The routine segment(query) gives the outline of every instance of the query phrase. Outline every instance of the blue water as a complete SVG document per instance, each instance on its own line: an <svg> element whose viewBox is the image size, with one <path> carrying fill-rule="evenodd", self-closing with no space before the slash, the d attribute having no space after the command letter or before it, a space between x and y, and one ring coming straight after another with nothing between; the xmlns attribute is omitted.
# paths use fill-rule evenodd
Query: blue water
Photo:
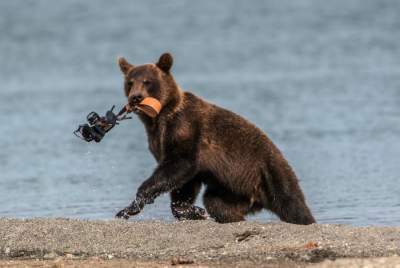
<svg viewBox="0 0 400 268"><path fill-rule="evenodd" d="M84 119L87 113L93 110L103 113L114 104L123 105L122 77L116 64L117 56L124 56L135 64L154 62L163 51L171 51L175 58L173 73L181 86L208 100L245 116L265 131L284 153L296 171L308 201L318 221L322 223L343 223L357 225L400 225L400 1L355 0L321 1L147 1L14 1L0 1L0 217L62 217L108 219L130 202L137 188L152 172L155 162L147 149L145 133L139 120L124 122L109 133L100 144L88 144L73 137L72 132ZM158 219L171 220L168 195L163 195L136 219ZM249 219L267 222L278 220L271 213L263 212Z"/></svg>

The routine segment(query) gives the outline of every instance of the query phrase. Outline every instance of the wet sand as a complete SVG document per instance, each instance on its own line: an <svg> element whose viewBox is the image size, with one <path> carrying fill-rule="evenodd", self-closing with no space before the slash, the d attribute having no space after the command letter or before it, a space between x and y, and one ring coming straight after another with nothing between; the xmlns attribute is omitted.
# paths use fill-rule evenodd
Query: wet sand
<svg viewBox="0 0 400 268"><path fill-rule="evenodd" d="M221 225L211 221L166 222L156 221L122 221L118 220L102 221L89 221L62 219L32 219L26 220L0 219L0 267L21 267L34 266L57 267L162 267L174 265L187 265L193 267L231 266L244 267L302 267L306 266L327 267L360 267L367 265L374 267L385 265L400 265L400 258L394 256L400 255L400 227L354 227L343 225L316 224L308 226L301 226L283 223L270 223L244 222Z"/></svg>

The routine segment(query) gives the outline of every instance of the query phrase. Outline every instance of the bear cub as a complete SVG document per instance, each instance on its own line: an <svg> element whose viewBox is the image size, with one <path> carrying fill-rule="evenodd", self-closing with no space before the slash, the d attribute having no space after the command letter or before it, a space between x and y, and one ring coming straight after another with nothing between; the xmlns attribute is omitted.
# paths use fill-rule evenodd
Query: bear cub
<svg viewBox="0 0 400 268"><path fill-rule="evenodd" d="M151 204L161 193L170 192L172 213L178 220L192 220L205 219L209 216L219 223L243 221L247 214L267 209L275 213L283 221L296 224L313 224L315 220L306 203L296 175L277 147L272 142L260 129L239 115L210 103L189 92L182 91L175 81L171 71L173 59L170 53L163 53L156 64L148 64L136 66L129 63L123 58L119 58L119 65L124 77L124 91L130 107L137 113L147 132L149 148L158 164L151 176L141 184L137 191L135 200L127 207L117 213L116 217L127 219L131 216L138 214L146 204ZM134 108L146 97L156 98L162 105L161 112L153 118ZM205 209L193 206L202 184L206 187L203 199Z"/></svg>

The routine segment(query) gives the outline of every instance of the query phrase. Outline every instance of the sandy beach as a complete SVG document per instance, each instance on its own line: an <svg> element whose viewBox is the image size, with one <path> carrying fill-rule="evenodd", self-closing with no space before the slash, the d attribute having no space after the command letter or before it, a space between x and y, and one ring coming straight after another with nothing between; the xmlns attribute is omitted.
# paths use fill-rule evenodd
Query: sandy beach
<svg viewBox="0 0 400 268"><path fill-rule="evenodd" d="M31 219L27 220L7 219L0 219L0 267L7 267L79 267L90 267L94 265L100 267L160 267L182 265L193 267L211 267L215 266L230 267L303 267L307 266L320 267L362 267L368 264L370 268L386 265L394 268L400 265L400 227L354 227L342 225L315 224L308 226L302 226L283 223L270 223L244 222L221 225L211 221L164 222L158 221L124 221L120 220L100 221L92 221L61 219Z"/></svg>

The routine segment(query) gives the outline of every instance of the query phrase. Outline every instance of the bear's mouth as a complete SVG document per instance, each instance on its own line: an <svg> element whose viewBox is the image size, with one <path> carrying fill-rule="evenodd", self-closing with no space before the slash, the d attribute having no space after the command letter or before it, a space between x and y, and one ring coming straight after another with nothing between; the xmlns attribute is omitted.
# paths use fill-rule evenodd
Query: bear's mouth
<svg viewBox="0 0 400 268"><path fill-rule="evenodd" d="M144 114L152 118L156 117L160 112L162 107L161 103L156 99L151 97L147 97L140 102L141 103L136 103L134 104L130 103L126 104L125 109L129 112L133 112L136 114Z"/></svg>
<svg viewBox="0 0 400 268"><path fill-rule="evenodd" d="M139 109L138 105L135 105L132 109L133 113L138 114L138 115L144 113Z"/></svg>
<svg viewBox="0 0 400 268"><path fill-rule="evenodd" d="M132 112L136 114L141 114L142 112L140 108L139 107L139 103L133 104L128 104L130 103L126 104L126 106L125 106L127 111L130 112Z"/></svg>

